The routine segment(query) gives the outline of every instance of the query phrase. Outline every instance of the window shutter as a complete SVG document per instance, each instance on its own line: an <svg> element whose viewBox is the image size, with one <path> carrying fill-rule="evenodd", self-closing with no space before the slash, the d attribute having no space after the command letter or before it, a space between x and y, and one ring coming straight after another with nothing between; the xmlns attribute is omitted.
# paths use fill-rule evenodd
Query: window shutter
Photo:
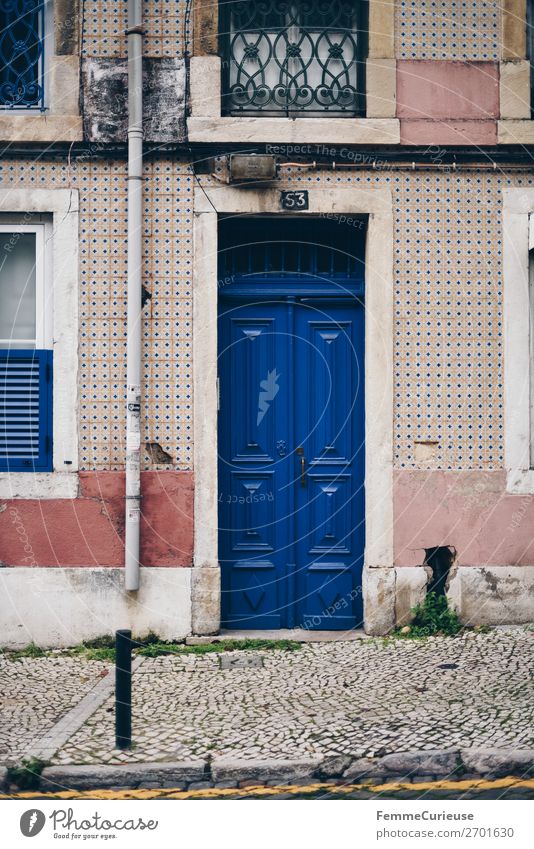
<svg viewBox="0 0 534 849"><path fill-rule="evenodd" d="M534 215L529 213L529 251L534 250Z"/></svg>
<svg viewBox="0 0 534 849"><path fill-rule="evenodd" d="M0 469L6 471L52 471L52 350L20 350L0 350Z"/></svg>

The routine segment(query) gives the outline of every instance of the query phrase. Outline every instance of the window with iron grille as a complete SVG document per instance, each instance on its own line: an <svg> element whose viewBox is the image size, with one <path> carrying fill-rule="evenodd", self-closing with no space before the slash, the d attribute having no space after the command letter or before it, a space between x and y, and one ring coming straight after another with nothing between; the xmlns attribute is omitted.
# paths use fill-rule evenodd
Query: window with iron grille
<svg viewBox="0 0 534 849"><path fill-rule="evenodd" d="M47 295L44 252L45 242L45 224L30 225L2 224L0 228L0 471L52 471L52 361L50 317L50 299Z"/></svg>
<svg viewBox="0 0 534 849"><path fill-rule="evenodd" d="M365 107L365 76L367 3L341 0L242 0L221 4L223 67L224 72L223 111L230 115L256 114L276 116L322 115L326 113L340 117L363 116Z"/></svg>
<svg viewBox="0 0 534 849"><path fill-rule="evenodd" d="M366 232L366 217L332 215L332 217L275 217L221 216L219 222L218 264L220 281L289 279L323 280L343 282L363 280L364 268L362 261Z"/></svg>
<svg viewBox="0 0 534 849"><path fill-rule="evenodd" d="M0 0L0 106L4 108L17 109L44 108L44 36L46 0Z"/></svg>

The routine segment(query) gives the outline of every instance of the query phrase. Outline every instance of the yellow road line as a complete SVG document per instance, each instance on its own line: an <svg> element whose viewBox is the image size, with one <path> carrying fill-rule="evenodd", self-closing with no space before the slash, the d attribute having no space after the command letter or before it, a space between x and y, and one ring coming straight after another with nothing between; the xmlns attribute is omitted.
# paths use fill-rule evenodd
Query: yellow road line
<svg viewBox="0 0 534 849"><path fill-rule="evenodd" d="M320 783L311 784L306 786L290 785L266 786L262 785L238 788L191 790L185 791L171 788L154 789L66 791L50 793L36 791L11 794L0 794L0 799L32 799L36 797L67 800L84 799L111 800L178 799L182 800L233 797L261 796L265 797L282 794L304 795L323 791L333 795L344 795L361 790L376 793L403 791L423 792L439 790L453 791L459 794L472 790L534 789L534 779L526 779L510 776L493 780L443 780L417 783L403 782L394 782L382 784L363 783L359 784L335 785Z"/></svg>

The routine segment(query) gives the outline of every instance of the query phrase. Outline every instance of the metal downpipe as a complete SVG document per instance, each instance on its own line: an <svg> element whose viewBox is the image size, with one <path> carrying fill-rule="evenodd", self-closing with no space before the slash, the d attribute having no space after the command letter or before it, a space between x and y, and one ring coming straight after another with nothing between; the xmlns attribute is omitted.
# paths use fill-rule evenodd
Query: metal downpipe
<svg viewBox="0 0 534 849"><path fill-rule="evenodd" d="M142 276L142 178L143 160L142 99L142 0L128 0L128 203L127 236L127 354L126 473L125 527L125 590L135 591L139 589L140 575L139 561L140 545L140 435L141 378Z"/></svg>

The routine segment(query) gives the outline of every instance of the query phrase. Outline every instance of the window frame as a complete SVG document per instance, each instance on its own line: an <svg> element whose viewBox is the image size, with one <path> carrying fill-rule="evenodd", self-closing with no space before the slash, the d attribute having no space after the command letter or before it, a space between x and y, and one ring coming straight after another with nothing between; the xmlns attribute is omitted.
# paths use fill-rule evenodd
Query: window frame
<svg viewBox="0 0 534 849"><path fill-rule="evenodd" d="M46 246L52 236L51 227L51 222L44 221L33 224L19 224L15 217L0 212L0 239L2 233L34 233L36 237L36 254L35 258L36 278L36 327L35 350L52 349L52 314L53 310L51 273L49 252ZM0 348L12 340L0 339ZM12 224L10 218L14 219ZM28 342L31 340L20 340Z"/></svg>
<svg viewBox="0 0 534 849"><path fill-rule="evenodd" d="M381 0L365 0L368 12L368 45L365 69L365 117L357 118L328 115L309 117L300 114L297 124L294 118L258 116L229 117L221 115L222 63L218 46L219 24L219 0L192 0L193 38L193 52L189 59L189 113L186 121L188 137L191 144L243 144L244 139L249 143L290 145L291 152L295 152L296 128L307 143L338 146L363 144L368 145L400 145L400 122L396 112L395 5Z"/></svg>
<svg viewBox="0 0 534 849"><path fill-rule="evenodd" d="M51 472L0 472L0 498L75 498L78 492L78 428L78 378L79 254L79 202L77 190L64 188L20 188L11 186L0 188L0 211L9 217L1 222L28 220L28 216L41 216L41 223L48 224L49 232L45 225L46 255L52 296L50 314L50 344L53 351L53 460Z"/></svg>
<svg viewBox="0 0 534 849"><path fill-rule="evenodd" d="M534 188L503 189L503 323L504 345L504 446L507 493L528 495L534 494L534 419L532 394L534 390L534 366L532 338L534 331L534 290L531 275L532 259L530 253L531 226L534 234Z"/></svg>
<svg viewBox="0 0 534 849"><path fill-rule="evenodd" d="M52 319L53 315L51 259L47 245L51 245L52 231L52 220L40 215L36 216L45 220L31 224L19 223L21 217L0 212L0 241L2 234L31 233L35 235L35 281L36 287L35 310L35 339L0 339L0 357L7 360L27 356L33 352L35 361L39 362L40 407L39 414L39 457L31 466L21 459L0 459L0 472L25 474L52 471L53 429L53 398ZM31 216L27 213L22 220L26 221Z"/></svg>
<svg viewBox="0 0 534 849"><path fill-rule="evenodd" d="M221 91L221 116L226 117L265 118L328 118L345 120L350 119L361 119L366 117L366 64L369 52L368 36L369 20L368 0L358 0L354 13L357 28L350 31L357 49L356 68L356 109L344 111L340 108L321 108L317 103L316 108L304 108L289 105L284 108L248 108L240 109L232 105L230 94L232 70L235 61L231 54L231 43L236 34L232 27L232 2L220 3L219 18L219 54L222 58ZM297 16L293 15L294 25L300 32L308 30L315 33L319 26L303 25L301 20L297 21ZM276 60L272 51L269 63L276 64ZM296 5L301 0L289 0L290 5ZM309 71L313 63L309 62L304 70ZM264 31L272 35L273 27ZM279 29L289 32L291 26ZM270 47L273 48L273 40L269 38ZM267 64L261 73L267 73ZM256 28L251 28L251 32L255 32Z"/></svg>
<svg viewBox="0 0 534 849"><path fill-rule="evenodd" d="M39 103L33 105L13 106L0 102L0 114L29 115L50 111L50 87L49 83L50 57L54 52L54 7L53 0L41 0L42 12L40 25L41 29L40 38L42 45L42 54L39 59L38 66L39 70L37 81L42 89L42 95Z"/></svg>

